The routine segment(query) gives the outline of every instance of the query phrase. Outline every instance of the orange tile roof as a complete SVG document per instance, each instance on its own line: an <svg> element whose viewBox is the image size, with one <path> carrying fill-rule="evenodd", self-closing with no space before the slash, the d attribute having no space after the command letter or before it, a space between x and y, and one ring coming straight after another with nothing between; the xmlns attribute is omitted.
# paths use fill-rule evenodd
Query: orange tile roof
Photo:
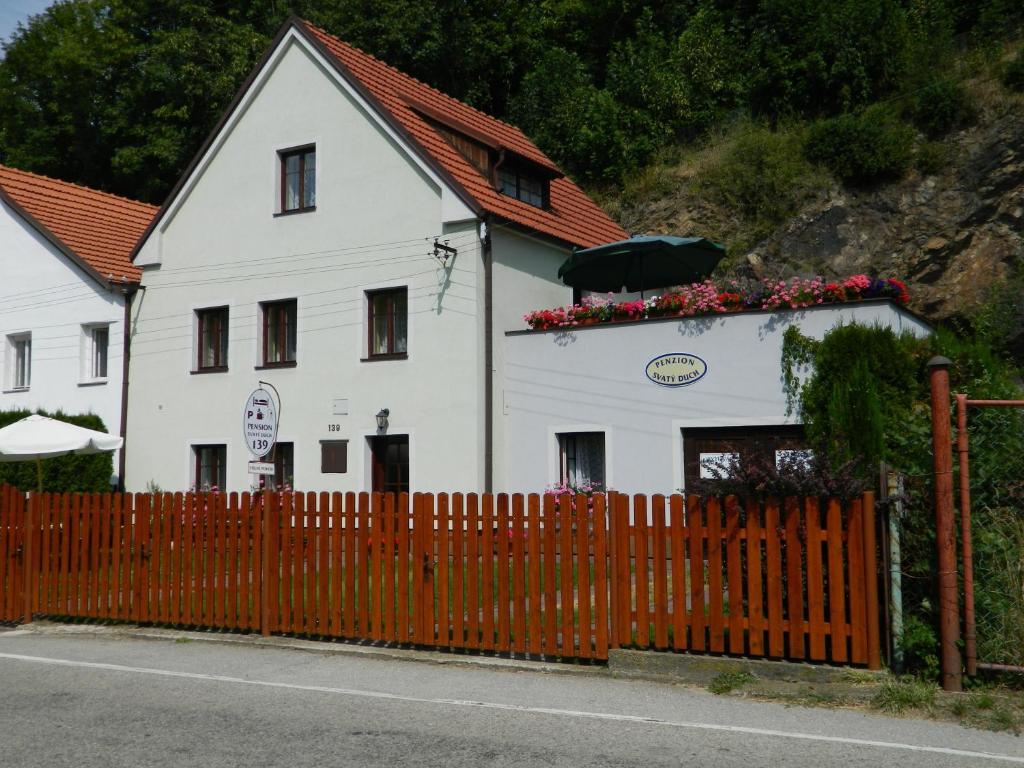
<svg viewBox="0 0 1024 768"><path fill-rule="evenodd" d="M587 247L624 239L629 235L567 177L561 176L550 182L550 208L545 210L499 193L474 165L440 135L413 105L422 104L443 121L447 118L455 129L465 125L476 133L487 137L496 145L559 174L558 167L517 128L477 110L401 72L307 22L295 22L304 26L321 45L390 115L433 161L439 165L483 210L514 223L572 244Z"/></svg>
<svg viewBox="0 0 1024 768"><path fill-rule="evenodd" d="M157 212L157 207L93 189L0 165L0 191L34 221L30 222L45 229L44 236L51 236L101 278L139 283L141 270L132 264L130 257L133 248Z"/></svg>

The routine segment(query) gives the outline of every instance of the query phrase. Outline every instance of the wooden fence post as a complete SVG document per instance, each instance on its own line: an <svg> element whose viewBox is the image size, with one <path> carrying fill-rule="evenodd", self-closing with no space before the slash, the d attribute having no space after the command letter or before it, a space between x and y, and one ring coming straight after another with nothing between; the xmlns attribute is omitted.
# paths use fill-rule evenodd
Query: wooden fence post
<svg viewBox="0 0 1024 768"><path fill-rule="evenodd" d="M271 569L272 565L276 568L276 555L278 535L276 520L276 516L272 514L271 509L273 495L271 491L263 491L259 525L261 530L261 541L262 547L259 580L253 585L259 590L258 603L260 607L260 627L261 635L267 638L271 633L271 589L267 586L272 584Z"/></svg>
<svg viewBox="0 0 1024 768"><path fill-rule="evenodd" d="M876 670L881 668L877 563L876 546L875 495L873 491L866 491L863 496L862 509L864 558L867 624L867 661L869 669Z"/></svg>
<svg viewBox="0 0 1024 768"><path fill-rule="evenodd" d="M23 623L27 624L33 621L33 590L38 588L37 579L33 575L34 544L33 517L39 494L31 491L28 496L28 502L25 506L22 556L23 574L23 592L24 602Z"/></svg>
<svg viewBox="0 0 1024 768"><path fill-rule="evenodd" d="M619 648L618 623L618 602L617 579L618 560L619 554L617 550L617 530L615 516L617 504L617 492L609 491L607 495L607 501L603 523L605 527L608 556L607 585L609 599L608 616L608 643L610 648Z"/></svg>

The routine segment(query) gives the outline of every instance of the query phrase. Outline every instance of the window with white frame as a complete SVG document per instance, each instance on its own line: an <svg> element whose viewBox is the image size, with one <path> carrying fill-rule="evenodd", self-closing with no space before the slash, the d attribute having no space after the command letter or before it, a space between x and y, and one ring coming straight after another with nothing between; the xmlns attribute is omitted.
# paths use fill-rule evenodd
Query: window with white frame
<svg viewBox="0 0 1024 768"><path fill-rule="evenodd" d="M577 432L558 434L560 465L560 484L576 491L604 490L606 480L605 457L605 434L601 432Z"/></svg>
<svg viewBox="0 0 1024 768"><path fill-rule="evenodd" d="M7 388L12 389L29 389L31 381L31 360L32 350L31 333L7 336L7 356L8 362L6 376Z"/></svg>
<svg viewBox="0 0 1024 768"><path fill-rule="evenodd" d="M109 340L109 324L82 325L82 354L81 379L85 382L91 382L106 381L108 374Z"/></svg>

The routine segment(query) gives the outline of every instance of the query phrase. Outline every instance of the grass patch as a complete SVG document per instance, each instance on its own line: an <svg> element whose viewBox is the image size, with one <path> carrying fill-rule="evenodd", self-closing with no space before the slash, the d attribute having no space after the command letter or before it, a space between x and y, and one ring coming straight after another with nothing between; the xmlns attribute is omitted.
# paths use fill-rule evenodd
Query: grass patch
<svg viewBox="0 0 1024 768"><path fill-rule="evenodd" d="M990 710L994 708L995 704L995 700L989 693L978 693L971 695L969 700L971 705L978 710Z"/></svg>
<svg viewBox="0 0 1024 768"><path fill-rule="evenodd" d="M913 709L930 711L934 704L936 692L936 685L915 679L905 679L898 681L885 683L874 696L872 700L872 706L883 711L896 714L900 714Z"/></svg>
<svg viewBox="0 0 1024 768"><path fill-rule="evenodd" d="M964 726L995 731L1007 731L1019 733L1024 722L1024 698L1019 690L997 687L990 690L981 690L970 693L945 695L936 709L935 715L947 714Z"/></svg>
<svg viewBox="0 0 1024 768"><path fill-rule="evenodd" d="M757 680L750 672L744 671L731 671L721 673L711 680L707 687L709 691L717 695L725 694L742 687Z"/></svg>
<svg viewBox="0 0 1024 768"><path fill-rule="evenodd" d="M879 678L877 674L867 671L859 669L847 669L843 675L843 681L858 685L870 685L878 682Z"/></svg>
<svg viewBox="0 0 1024 768"><path fill-rule="evenodd" d="M177 638L176 638L174 642L180 644L190 643L194 641L188 637L182 636Z"/></svg>
<svg viewBox="0 0 1024 768"><path fill-rule="evenodd" d="M993 711L989 720L992 730L1001 731L1012 731L1019 734L1020 725L1016 717L1010 711L1001 708Z"/></svg>

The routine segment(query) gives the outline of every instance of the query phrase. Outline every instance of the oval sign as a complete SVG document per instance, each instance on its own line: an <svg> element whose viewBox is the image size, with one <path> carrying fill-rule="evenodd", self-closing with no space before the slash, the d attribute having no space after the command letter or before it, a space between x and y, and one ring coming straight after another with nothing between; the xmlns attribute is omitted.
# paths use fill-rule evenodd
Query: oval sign
<svg viewBox="0 0 1024 768"><path fill-rule="evenodd" d="M654 358L646 365L646 374L649 379L656 384L669 387L678 387L690 385L701 379L707 373L707 365L704 360L690 353L667 353Z"/></svg>
<svg viewBox="0 0 1024 768"><path fill-rule="evenodd" d="M267 390L260 388L252 392L247 399L243 413L243 429L246 442L249 452L257 459L267 456L275 444L278 426L277 409L274 399Z"/></svg>

